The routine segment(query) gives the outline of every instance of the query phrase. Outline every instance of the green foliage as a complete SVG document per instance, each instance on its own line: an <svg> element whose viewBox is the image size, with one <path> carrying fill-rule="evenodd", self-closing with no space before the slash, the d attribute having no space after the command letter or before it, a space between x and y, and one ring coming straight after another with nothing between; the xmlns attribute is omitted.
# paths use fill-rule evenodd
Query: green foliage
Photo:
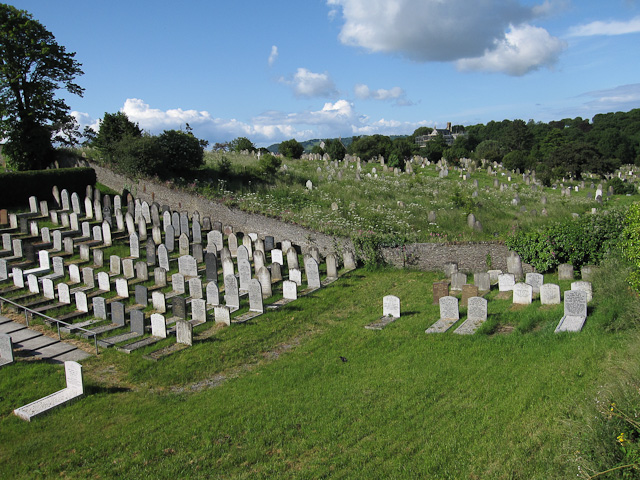
<svg viewBox="0 0 640 480"><path fill-rule="evenodd" d="M229 147L230 150L238 153L242 151L247 151L252 152L256 150L256 148L252 142L248 138L244 137L238 137L231 141Z"/></svg>
<svg viewBox="0 0 640 480"><path fill-rule="evenodd" d="M520 231L507 238L506 245L520 255L523 261L532 265L540 272L546 272L554 269L561 263L571 263L577 271L582 265L591 264L597 265L608 253L616 248L620 240L620 228L626 213L624 209L616 209L609 212L590 215L584 215L578 219L559 222L536 231Z"/></svg>
<svg viewBox="0 0 640 480"><path fill-rule="evenodd" d="M490 162L501 162L503 157L503 149L498 141L494 140L484 140L476 147L475 152L475 158L479 160L484 159Z"/></svg>
<svg viewBox="0 0 640 480"><path fill-rule="evenodd" d="M427 142L425 146L420 149L421 155L425 156L432 162L437 162L442 158L444 153L447 148L447 145L442 135L437 135L434 139Z"/></svg>
<svg viewBox="0 0 640 480"><path fill-rule="evenodd" d="M326 152L332 160L339 160L337 161L343 160L346 154L346 149L340 140L341 139L330 139L325 141L324 153Z"/></svg>
<svg viewBox="0 0 640 480"><path fill-rule="evenodd" d="M613 193L617 195L621 195L632 194L636 193L636 188L633 183L626 182L619 178L616 177L607 182L607 187L613 187Z"/></svg>
<svg viewBox="0 0 640 480"><path fill-rule="evenodd" d="M529 159L527 153L521 150L513 150L505 155L502 162L504 167L507 169L512 170L521 169L519 170L523 171L529 167Z"/></svg>
<svg viewBox="0 0 640 480"><path fill-rule="evenodd" d="M113 160L112 167L118 171L133 178L144 176L153 176L164 172L163 160L164 156L157 138L148 134L139 137L127 136L110 147L111 153Z"/></svg>
<svg viewBox="0 0 640 480"><path fill-rule="evenodd" d="M282 159L271 154L262 154L258 162L258 167L261 173L268 176L274 175L280 167L282 163Z"/></svg>
<svg viewBox="0 0 640 480"><path fill-rule="evenodd" d="M222 155L217 161L217 169L220 175L225 176L227 176L231 171L232 164L228 157L224 155Z"/></svg>
<svg viewBox="0 0 640 480"><path fill-rule="evenodd" d="M278 148L279 153L288 158L292 158L296 159L300 158L304 151L304 147L295 139L291 139L286 141L281 142Z"/></svg>
<svg viewBox="0 0 640 480"><path fill-rule="evenodd" d="M367 136L355 137L347 149L347 151L350 155L359 156L362 160L367 161L380 155L387 159L392 145L391 139L387 136L376 134L377 135Z"/></svg>
<svg viewBox="0 0 640 480"><path fill-rule="evenodd" d="M57 43L53 34L26 12L6 4L0 4L0 137L7 139L4 153L9 157L9 166L19 170L42 168L51 162L52 136L64 126L67 131L74 121L64 100L54 96L60 89L82 97L83 89L73 81L83 73L78 62L74 58L76 53L68 53L65 48Z"/></svg>
<svg viewBox="0 0 640 480"><path fill-rule="evenodd" d="M122 112L117 112L112 114L106 112L100 124L99 130L94 139L91 145L96 147L105 157L108 162L117 162L116 152L119 148L118 143L129 138L138 138L142 137L142 132L137 123L131 122L126 114Z"/></svg>
<svg viewBox="0 0 640 480"><path fill-rule="evenodd" d="M621 235L622 239L621 244L622 251L625 258L632 263L633 269L629 275L629 282L636 292L640 292L640 203L635 203L630 206L624 221L624 227Z"/></svg>
<svg viewBox="0 0 640 480"><path fill-rule="evenodd" d="M363 264L364 268L370 270L386 266L381 250L385 247L396 247L406 244L406 239L396 234L378 233L371 231L364 231L360 230L356 234L352 235L351 239L355 249L357 259Z"/></svg>
<svg viewBox="0 0 640 480"><path fill-rule="evenodd" d="M158 143L162 157L162 170L170 175L176 174L180 174L186 171L194 170L202 166L204 162L204 157L203 146L200 140L191 133L177 130L166 130L158 136Z"/></svg>
<svg viewBox="0 0 640 480"><path fill-rule="evenodd" d="M53 186L58 186L59 190L66 189L70 192L85 192L86 185L94 185L96 181L96 172L91 168L67 168L63 169L35 170L20 172L0 173L0 205L7 207L28 204L28 199L34 192L38 192L38 200L44 200L53 201L52 190Z"/></svg>

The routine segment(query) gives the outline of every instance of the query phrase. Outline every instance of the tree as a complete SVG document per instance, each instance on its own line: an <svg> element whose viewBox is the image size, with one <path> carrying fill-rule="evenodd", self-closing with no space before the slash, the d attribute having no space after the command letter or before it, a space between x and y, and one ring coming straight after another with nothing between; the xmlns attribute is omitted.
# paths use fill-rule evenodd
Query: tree
<svg viewBox="0 0 640 480"><path fill-rule="evenodd" d="M281 158L276 157L270 153L267 153L260 156L258 163L258 167L261 173L262 173L266 176L270 176L275 174L281 166L282 162Z"/></svg>
<svg viewBox="0 0 640 480"><path fill-rule="evenodd" d="M238 137L231 141L229 145L230 150L239 153L245 150L252 152L256 150L254 145L248 138L244 137Z"/></svg>
<svg viewBox="0 0 640 480"><path fill-rule="evenodd" d="M346 154L346 149L340 140L341 139L331 139L329 140L325 140L325 146L324 151L329 155L332 160L336 160L340 161L343 160Z"/></svg>
<svg viewBox="0 0 640 480"><path fill-rule="evenodd" d="M162 153L162 169L168 173L180 173L198 168L204 164L204 158L203 143L190 132L185 132L177 130L165 130L158 138L159 147Z"/></svg>
<svg viewBox="0 0 640 480"><path fill-rule="evenodd" d="M106 158L110 162L118 161L114 155L118 148L118 143L127 138L138 138L142 137L142 132L137 123L131 122L126 114L122 112L117 112L112 114L106 113L100 123L99 130L92 143Z"/></svg>
<svg viewBox="0 0 640 480"><path fill-rule="evenodd" d="M354 137L353 141L348 147L347 152L352 155L356 155L367 161L375 157L382 156L386 159L389 155L389 153L392 143L391 139L387 136L377 134L370 136Z"/></svg>
<svg viewBox="0 0 640 480"><path fill-rule="evenodd" d="M304 151L304 147L299 142L294 139L281 142L278 148L278 152L284 156L290 158L300 158Z"/></svg>
<svg viewBox="0 0 640 480"><path fill-rule="evenodd" d="M76 77L83 74L80 63L74 59L76 53L70 53L62 46L57 43L53 34L28 13L6 4L0 4L0 136L7 139L4 151L13 167L20 170L43 168L53 160L52 136L64 125L73 121L65 101L55 97L56 90L64 90L82 97L84 89L74 82Z"/></svg>

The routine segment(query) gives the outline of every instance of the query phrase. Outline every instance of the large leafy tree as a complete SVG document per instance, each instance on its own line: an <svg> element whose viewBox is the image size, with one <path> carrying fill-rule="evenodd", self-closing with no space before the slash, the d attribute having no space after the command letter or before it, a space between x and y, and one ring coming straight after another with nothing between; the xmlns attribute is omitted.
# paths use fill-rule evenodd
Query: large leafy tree
<svg viewBox="0 0 640 480"><path fill-rule="evenodd" d="M74 121L64 100L54 96L58 89L82 96L84 89L74 82L76 77L83 74L80 63L74 59L75 53L67 52L65 48L57 43L53 34L28 13L6 4L0 4L0 136L7 140L4 151L13 167L21 170L43 168L53 159L52 137L60 130L67 130Z"/></svg>

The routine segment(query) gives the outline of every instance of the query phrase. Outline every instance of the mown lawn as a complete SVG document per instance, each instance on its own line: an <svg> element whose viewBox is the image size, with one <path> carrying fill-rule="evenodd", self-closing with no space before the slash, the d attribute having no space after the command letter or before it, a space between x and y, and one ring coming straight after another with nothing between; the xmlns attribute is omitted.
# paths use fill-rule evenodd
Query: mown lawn
<svg viewBox="0 0 640 480"><path fill-rule="evenodd" d="M394 478L503 478L524 479L575 478L582 460L577 448L581 442L602 440L585 426L596 413L595 396L618 376L618 370L639 360L636 331L613 333L604 330L608 320L595 303L582 333L555 335L553 331L562 314L562 306L542 309L538 301L527 307L513 307L509 300L497 300L495 290L489 294L489 320L476 335L465 337L450 333L428 336L423 331L438 318L438 307L432 305L431 284L438 276L432 273L383 270L374 272L354 271L333 285L276 312L270 312L246 324L216 330L212 336L179 353L155 363L142 359L143 352L130 355L109 351L84 362L86 398L27 424L11 414L13 409L63 387L63 369L59 366L23 361L0 369L0 478ZM382 297L390 293L401 298L402 318L379 332L362 328L382 315Z"/></svg>

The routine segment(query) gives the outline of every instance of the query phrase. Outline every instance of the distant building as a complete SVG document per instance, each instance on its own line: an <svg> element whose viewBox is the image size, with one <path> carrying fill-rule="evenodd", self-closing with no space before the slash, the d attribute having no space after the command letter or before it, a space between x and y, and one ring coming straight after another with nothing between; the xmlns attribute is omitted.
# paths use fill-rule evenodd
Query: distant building
<svg viewBox="0 0 640 480"><path fill-rule="evenodd" d="M430 134L416 137L415 143L421 147L425 147L428 142L435 139L439 135L441 135L448 146L452 145L457 137L465 135L465 133L455 133L452 131L451 122L447 122L447 129L442 129L434 128Z"/></svg>

